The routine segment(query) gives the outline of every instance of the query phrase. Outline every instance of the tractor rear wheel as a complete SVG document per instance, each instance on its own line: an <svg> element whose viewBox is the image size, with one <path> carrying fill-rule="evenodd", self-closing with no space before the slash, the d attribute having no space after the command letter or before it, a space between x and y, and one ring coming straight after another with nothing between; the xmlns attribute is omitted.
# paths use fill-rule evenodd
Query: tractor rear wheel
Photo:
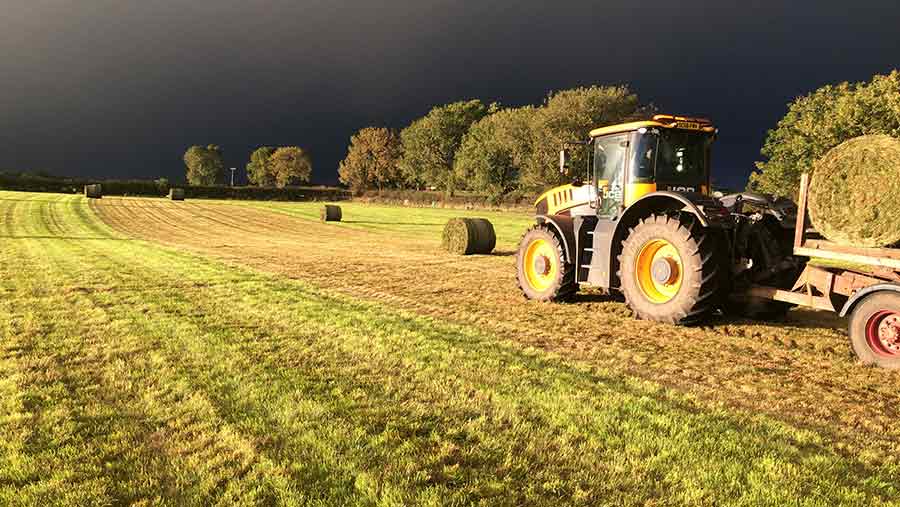
<svg viewBox="0 0 900 507"><path fill-rule="evenodd" d="M706 317L716 308L721 279L719 271L721 265L714 247L714 236L690 217L681 218L669 215L652 215L635 225L624 242L619 260L620 267L619 276L622 291L629 306L638 318L675 324L690 324L701 320Z"/></svg>
<svg viewBox="0 0 900 507"><path fill-rule="evenodd" d="M547 225L537 225L526 232L521 241L517 256L517 278L518 284L526 298L535 300L547 302L569 300L577 291L578 287L575 281L575 267L566 261L562 243L554 232Z"/></svg>

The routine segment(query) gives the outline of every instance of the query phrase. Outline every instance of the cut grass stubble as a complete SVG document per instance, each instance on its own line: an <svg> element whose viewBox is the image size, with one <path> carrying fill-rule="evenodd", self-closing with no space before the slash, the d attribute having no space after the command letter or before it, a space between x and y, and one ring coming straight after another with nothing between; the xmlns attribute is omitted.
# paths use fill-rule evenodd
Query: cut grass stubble
<svg viewBox="0 0 900 507"><path fill-rule="evenodd" d="M0 364L3 374L1 504L111 503L226 504L370 505L375 504L459 505L481 502L493 505L643 505L654 502L695 505L876 504L897 494L891 469L872 469L827 448L818 435L767 419L708 408L659 387L498 339L475 329L425 317L135 241L123 241L85 212L83 201L72 199L56 204L12 204L15 227L6 222L7 234L21 239L0 243L3 258L21 260L17 269L2 263L4 339Z"/></svg>

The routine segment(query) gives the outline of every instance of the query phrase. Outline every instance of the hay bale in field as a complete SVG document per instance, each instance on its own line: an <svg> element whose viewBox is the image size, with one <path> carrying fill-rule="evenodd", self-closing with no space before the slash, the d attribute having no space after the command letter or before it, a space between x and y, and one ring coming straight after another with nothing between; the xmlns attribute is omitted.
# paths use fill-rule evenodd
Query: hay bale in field
<svg viewBox="0 0 900 507"><path fill-rule="evenodd" d="M170 188L169 195L169 199L175 201L183 201L185 198L185 192L183 188Z"/></svg>
<svg viewBox="0 0 900 507"><path fill-rule="evenodd" d="M817 231L830 240L843 245L866 247L883 247L900 243L900 140L884 135L868 135L851 139L832 149L816 162L809 188L808 203L810 219Z"/></svg>
<svg viewBox="0 0 900 507"><path fill-rule="evenodd" d="M102 186L99 184L90 184L84 186L84 193L85 197L97 199L102 198Z"/></svg>
<svg viewBox="0 0 900 507"><path fill-rule="evenodd" d="M449 252L463 255L478 254L490 254L496 245L496 236L492 224L487 219L479 218L455 218L448 221L443 232L443 248Z"/></svg>
<svg viewBox="0 0 900 507"><path fill-rule="evenodd" d="M342 211L340 206L334 205L326 205L321 208L320 217L323 222L337 222L341 221L342 217Z"/></svg>

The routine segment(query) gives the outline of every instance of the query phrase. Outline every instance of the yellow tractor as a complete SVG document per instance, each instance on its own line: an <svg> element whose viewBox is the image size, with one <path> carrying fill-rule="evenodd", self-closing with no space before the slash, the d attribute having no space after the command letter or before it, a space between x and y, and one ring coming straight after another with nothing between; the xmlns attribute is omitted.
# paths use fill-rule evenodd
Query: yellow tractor
<svg viewBox="0 0 900 507"><path fill-rule="evenodd" d="M795 276L800 264L790 256L796 205L753 193L714 197L710 195L710 150L718 131L708 119L656 114L650 119L591 130L589 140L576 143L588 147L588 169L571 183L544 192L536 201L536 224L522 238L517 257L517 280L526 298L544 301L569 300L582 285L620 292L638 318L673 323L697 322L718 309L736 309L749 316L771 316L789 309L788 303L732 296L753 285L782 286ZM568 151L560 151L560 171L570 172Z"/></svg>

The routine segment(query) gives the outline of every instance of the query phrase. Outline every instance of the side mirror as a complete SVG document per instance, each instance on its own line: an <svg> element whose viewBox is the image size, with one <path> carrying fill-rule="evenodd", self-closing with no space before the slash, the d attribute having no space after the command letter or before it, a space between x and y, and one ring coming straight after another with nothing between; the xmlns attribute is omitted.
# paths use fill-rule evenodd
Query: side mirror
<svg viewBox="0 0 900 507"><path fill-rule="evenodd" d="M569 165L568 162L568 151L564 149L559 151L559 170L561 174L567 174Z"/></svg>

